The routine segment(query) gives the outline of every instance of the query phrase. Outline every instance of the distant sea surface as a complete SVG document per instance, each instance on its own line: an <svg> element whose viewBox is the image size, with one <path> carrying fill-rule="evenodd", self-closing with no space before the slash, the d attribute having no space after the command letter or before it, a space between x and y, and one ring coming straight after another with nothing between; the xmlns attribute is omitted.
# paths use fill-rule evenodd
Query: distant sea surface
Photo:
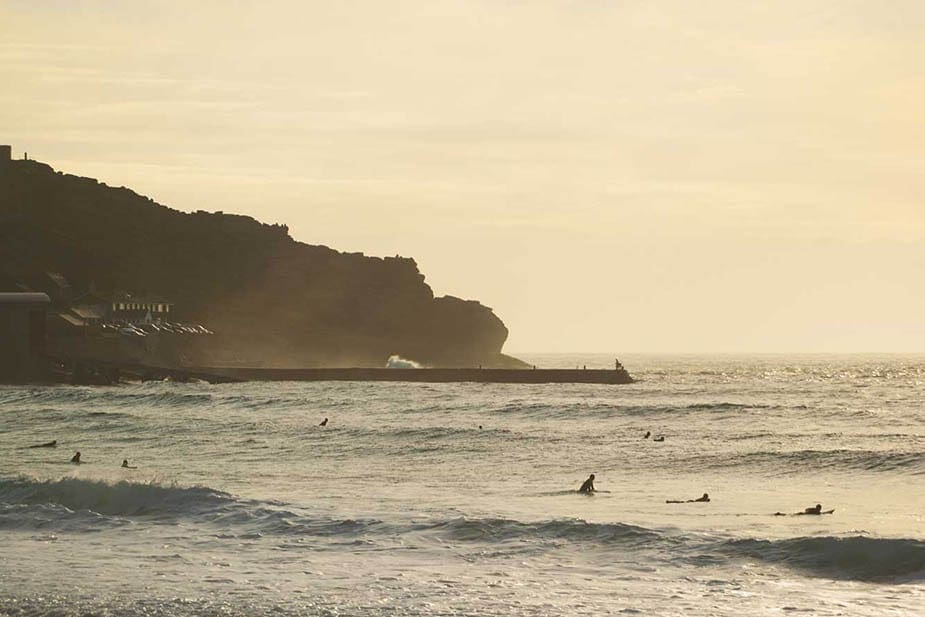
<svg viewBox="0 0 925 617"><path fill-rule="evenodd" d="M619 358L639 382L628 386L570 385L346 383L143 384L114 387L0 387L0 615L276 615L784 615L925 615L925 356L625 356ZM525 356L540 367L613 367L613 355ZM575 491L591 472L599 492L589 497ZM833 515L786 516L818 503ZM665 503L696 498L707 492L711 503ZM27 448L54 439L58 448ZM84 465L67 462L79 449ZM120 469L123 458L138 469Z"/></svg>

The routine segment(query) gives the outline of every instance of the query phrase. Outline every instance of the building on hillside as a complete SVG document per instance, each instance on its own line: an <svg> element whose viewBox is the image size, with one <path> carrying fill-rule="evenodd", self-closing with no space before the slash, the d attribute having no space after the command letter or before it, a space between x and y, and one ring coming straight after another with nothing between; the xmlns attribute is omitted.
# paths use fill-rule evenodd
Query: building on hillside
<svg viewBox="0 0 925 617"><path fill-rule="evenodd" d="M42 283L39 287L41 290L48 294L53 305L58 306L66 306L71 303L73 295L71 285L64 276L56 272L45 271L43 275Z"/></svg>
<svg viewBox="0 0 925 617"><path fill-rule="evenodd" d="M89 325L98 325L104 323L124 323L137 324L153 323L169 320L173 316L174 304L158 296L134 294L126 292L119 292L109 295L101 294L95 291L91 291L73 299L71 305L70 312Z"/></svg>
<svg viewBox="0 0 925 617"><path fill-rule="evenodd" d="M170 318L174 304L156 295L135 295L123 292L114 294L111 301L110 318L114 321L123 321L136 324L150 323Z"/></svg>
<svg viewBox="0 0 925 617"><path fill-rule="evenodd" d="M86 325L97 325L109 320L109 311L112 304L111 299L92 290L73 299L68 312L77 318Z"/></svg>
<svg viewBox="0 0 925 617"><path fill-rule="evenodd" d="M23 382L41 379L44 362L43 354L46 340L46 310L51 301L45 293L0 292L0 382Z"/></svg>

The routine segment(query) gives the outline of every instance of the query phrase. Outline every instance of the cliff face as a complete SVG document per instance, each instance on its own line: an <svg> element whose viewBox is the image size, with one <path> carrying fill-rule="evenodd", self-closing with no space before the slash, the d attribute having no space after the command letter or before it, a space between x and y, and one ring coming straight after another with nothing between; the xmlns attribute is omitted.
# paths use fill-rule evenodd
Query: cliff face
<svg viewBox="0 0 925 617"><path fill-rule="evenodd" d="M219 333L212 353L269 366L383 366L390 355L396 354L435 366L513 366L522 364L500 353L509 332L488 307L449 296L435 298L413 259L368 257L295 242L285 226L262 224L249 217L199 211L190 215L168 208L125 188L111 188L95 180L57 173L49 166L31 161L0 162L0 287L29 279L44 271L61 272L76 290L118 290L158 294L176 303L177 319L200 322Z"/></svg>

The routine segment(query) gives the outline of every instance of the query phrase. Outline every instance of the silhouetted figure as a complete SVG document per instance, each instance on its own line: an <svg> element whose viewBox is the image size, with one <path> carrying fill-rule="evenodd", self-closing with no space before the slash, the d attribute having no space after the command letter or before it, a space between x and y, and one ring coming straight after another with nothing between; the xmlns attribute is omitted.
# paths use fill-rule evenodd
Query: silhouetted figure
<svg viewBox="0 0 925 617"><path fill-rule="evenodd" d="M650 431L647 431L644 436L644 439L648 439L650 437L651 433Z"/></svg>
<svg viewBox="0 0 925 617"><path fill-rule="evenodd" d="M70 460L70 462L76 464L81 464L81 454L78 450Z"/></svg>
<svg viewBox="0 0 925 617"><path fill-rule="evenodd" d="M135 469L138 467L134 466L130 466L128 463L127 459L124 459L121 466L122 468L131 469Z"/></svg>
<svg viewBox="0 0 925 617"><path fill-rule="evenodd" d="M803 511L794 513L793 516L808 515L817 515L830 514L834 513L834 509L827 510L823 511L821 504L817 504L814 506L805 508ZM786 514L782 512L777 512L773 515L778 516L786 516Z"/></svg>
<svg viewBox="0 0 925 617"><path fill-rule="evenodd" d="M665 437L660 435L660 436L654 438L653 441L656 442L663 442L665 441Z"/></svg>
<svg viewBox="0 0 925 617"><path fill-rule="evenodd" d="M591 493L595 492L594 482L595 476L594 474L590 474L589 479L585 480L578 490L578 492L583 493Z"/></svg>
<svg viewBox="0 0 925 617"><path fill-rule="evenodd" d="M326 426L328 422L328 418L326 416L323 421L318 425L321 426Z"/></svg>
<svg viewBox="0 0 925 617"><path fill-rule="evenodd" d="M57 447L57 440L52 440L54 441L29 446L29 448L53 448Z"/></svg>
<svg viewBox="0 0 925 617"><path fill-rule="evenodd" d="M477 427L481 430L484 428L482 427L484 426L480 425Z"/></svg>
<svg viewBox="0 0 925 617"><path fill-rule="evenodd" d="M666 500L666 503L689 503L706 502L710 502L709 494L705 493L699 498L687 500Z"/></svg>

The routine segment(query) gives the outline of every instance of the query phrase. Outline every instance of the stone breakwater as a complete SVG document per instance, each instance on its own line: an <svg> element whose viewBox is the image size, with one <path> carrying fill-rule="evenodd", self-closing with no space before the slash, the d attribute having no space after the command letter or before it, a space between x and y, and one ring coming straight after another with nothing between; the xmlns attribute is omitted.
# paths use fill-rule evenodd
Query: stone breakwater
<svg viewBox="0 0 925 617"><path fill-rule="evenodd" d="M500 383L577 383L624 384L633 383L633 379L625 369L504 369L460 368L414 368L400 369L378 368L278 368L200 367L192 370L197 373L243 381L378 381L446 383L461 382Z"/></svg>

